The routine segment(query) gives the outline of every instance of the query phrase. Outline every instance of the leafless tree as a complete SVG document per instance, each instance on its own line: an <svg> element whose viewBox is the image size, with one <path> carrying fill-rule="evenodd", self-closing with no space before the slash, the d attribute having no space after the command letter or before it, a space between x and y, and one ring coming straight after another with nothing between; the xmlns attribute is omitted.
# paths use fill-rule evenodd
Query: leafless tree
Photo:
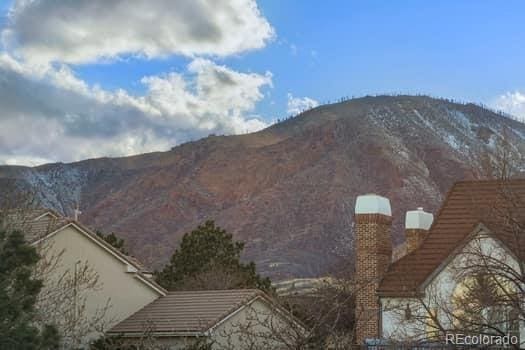
<svg viewBox="0 0 525 350"><path fill-rule="evenodd" d="M307 331L306 327L292 318L287 311L275 306L262 307L254 302L246 306L243 311L243 317L227 326L216 331L213 340L213 348L223 350L245 349L250 350L268 350L272 349L283 350L296 350L308 348L307 339Z"/></svg>
<svg viewBox="0 0 525 350"><path fill-rule="evenodd" d="M242 338L251 343L244 344L245 348L258 349L274 349L278 343L281 349L295 350L302 349L351 349L355 342L355 328L356 320L363 316L355 308L355 295L359 287L354 277L353 265L353 246L352 242L346 242L337 253L340 259L330 275L322 279L305 294L301 293L296 294L293 290L287 290L287 294L279 298L278 302L302 322L284 326L275 319L280 314L270 313L256 313L252 309L253 317L246 323L238 324L230 338Z"/></svg>
<svg viewBox="0 0 525 350"><path fill-rule="evenodd" d="M356 348L355 329L357 320L362 320L366 315L355 308L355 296L359 289L364 287L362 283L359 285L356 280L344 274L340 276L333 276L326 278L309 295L291 296L281 299L281 303L287 305L292 313L302 321L298 323L292 322L283 323L281 314L273 310L265 312L257 308L248 309L249 317L229 328L221 337L230 340L225 344L219 349L230 350L240 343L243 349L263 350L270 349L284 349L288 350L311 349L328 349L339 350Z"/></svg>
<svg viewBox="0 0 525 350"><path fill-rule="evenodd" d="M58 328L62 341L62 348L67 349L77 348L85 344L87 335L101 334L110 320L107 314L110 308L110 299L99 305L95 306L88 303L90 294L95 293L100 290L101 286L97 273L90 265L88 261L79 260L72 266L67 266L64 260L65 250L56 250L51 239L47 239L48 234L55 229L56 219L41 219L47 220L47 228L38 231L38 236L33 236L32 228L36 204L35 197L32 193L20 191L17 187L12 187L10 191L3 193L0 202L0 223L8 229L14 229L21 230L36 248L40 258L33 272L36 279L43 281L43 287L39 294L36 305L37 315L37 322L44 324L52 324Z"/></svg>
<svg viewBox="0 0 525 350"><path fill-rule="evenodd" d="M412 297L401 300L390 306L389 312L394 314L399 327L396 337L410 341L435 340L444 340L447 333L478 334L519 337L519 329L525 321L525 193L507 179L495 182L497 188L496 193L477 207L474 199L472 209L481 222L468 238L457 250L444 271L422 290L414 289ZM525 339L521 339L521 344L513 345L518 349Z"/></svg>
<svg viewBox="0 0 525 350"><path fill-rule="evenodd" d="M111 308L111 302L109 298L100 305L89 304L89 297L101 289L98 273L92 268L88 261L77 260L73 266L65 266L63 260L64 250L57 251L49 241L42 241L37 247L41 258L34 274L45 283L37 302L37 308L39 316L43 322L52 323L57 327L61 335L63 349L70 349L78 348L87 342L89 337L100 335L107 330L108 323L112 320L107 316Z"/></svg>
<svg viewBox="0 0 525 350"><path fill-rule="evenodd" d="M91 344L90 350L168 350L172 348L168 342L162 342L159 338L155 336L155 329L156 331L155 323L151 320L146 320L142 325L142 332L138 335L134 337L126 337L119 335L113 335L101 337ZM183 350L207 350L209 349L197 347L202 343L199 341L188 341L187 346L180 349Z"/></svg>

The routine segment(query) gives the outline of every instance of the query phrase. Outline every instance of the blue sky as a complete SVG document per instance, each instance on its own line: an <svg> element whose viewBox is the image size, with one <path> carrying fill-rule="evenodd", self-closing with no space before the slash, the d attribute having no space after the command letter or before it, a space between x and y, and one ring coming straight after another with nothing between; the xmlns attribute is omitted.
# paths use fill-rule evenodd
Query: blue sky
<svg viewBox="0 0 525 350"><path fill-rule="evenodd" d="M308 96L320 101L332 100L344 95L358 95L391 92L427 93L434 95L486 103L506 92L525 88L525 25L525 2L521 1L343 1L331 1L324 6L315 1L288 0L284 1L267 0L258 2L262 12L276 30L277 37L264 49L220 60L236 70L260 72L271 71L274 76L271 97L261 102L258 109L263 117L271 118L286 112L287 92L297 96ZM138 82L142 76L173 70L181 70L188 60L180 57L150 61L132 60L127 64L93 65L78 68L79 75L88 81L112 88L124 86L132 90L143 88Z"/></svg>
<svg viewBox="0 0 525 350"><path fill-rule="evenodd" d="M196 12L206 10L206 5L190 13L210 27L217 26L226 39L241 36L247 47L235 42L226 54L227 40L218 40L211 49L201 47L197 37L184 42L185 50L167 40L155 46L152 54L146 40L141 39L131 45L108 41L110 45L123 45L122 51L109 49L99 55L92 49L97 47L96 35L115 35L91 8L74 5L61 7L60 2L41 0L39 6L27 6L2 23L5 31L10 33L9 40L3 39L3 52L26 67L41 67L44 61L54 71L65 67L72 77L91 89L99 89L109 94L121 90L131 97L152 99L153 91L166 88L171 91L169 99L177 99L172 83L166 84L169 73L177 73L186 83L186 92L195 93L202 71L221 70L238 78L239 88L230 94L247 90L249 105L237 100L233 106L227 106L228 94L219 106L239 120L232 126L225 120L208 119L210 112L202 112L201 124L189 125L180 116L179 106L158 107L167 97L165 89L161 96L155 95L155 107L164 118L178 120L169 124L147 126L154 134L162 127L166 143L147 146L149 138L137 140L122 136L112 141L121 143L107 148L108 155L119 155L150 150L204 136L209 131L231 133L256 130L289 113L291 100L302 106L334 100L342 96L356 96L380 93L421 93L487 104L521 116L525 115L525 71L522 67L525 60L525 1L411 1L311 1L245 0L246 6L235 7L230 11L242 18L248 14L254 16L257 26L250 29L223 26L222 21L206 23L207 13L197 16ZM35 162L76 159L83 156L100 156L97 152L72 155L31 154L15 145L8 154L0 155L0 162L23 163L25 158ZM82 115L73 119L85 124L87 120L114 125L140 123L131 117L113 120L107 117L107 109L97 109L102 100L95 99L97 106L92 115L79 113L70 106L51 106L65 115ZM78 32L101 29L92 35L93 45L70 41L44 25L57 22L56 13L69 13L72 20L63 24L62 32ZM151 0L151 8L157 7L157 14L171 11L175 14L193 5L185 0L173 1ZM122 31L132 25L137 36L142 37L141 27L130 20L120 27ZM171 22L158 21L158 26L166 25L177 40L182 40ZM4 17L14 1L2 1L0 7ZM143 30L146 35L157 24L153 20ZM44 79L40 75L38 84L45 84L50 75L49 71ZM116 11L116 23L119 19L119 6L107 11ZM194 65L202 68L189 68L197 59L206 61ZM124 41L133 42L135 37L123 36ZM123 1L100 2L100 6ZM216 82L212 84L218 89L225 89ZM162 79L150 79L145 82L144 77L157 77ZM129 14L121 13L123 19L130 18ZM127 148L121 147L123 142L132 145ZM56 46L48 50L49 43ZM39 43L38 33L43 33ZM82 141L90 140L83 135Z"/></svg>

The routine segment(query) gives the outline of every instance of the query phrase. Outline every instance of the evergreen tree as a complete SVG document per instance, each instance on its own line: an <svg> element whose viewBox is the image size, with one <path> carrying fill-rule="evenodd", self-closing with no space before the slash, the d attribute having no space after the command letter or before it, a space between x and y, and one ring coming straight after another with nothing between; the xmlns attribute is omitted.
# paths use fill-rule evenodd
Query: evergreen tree
<svg viewBox="0 0 525 350"><path fill-rule="evenodd" d="M239 260L244 247L244 242L234 241L232 235L215 225L213 221L206 221L204 225L199 226L191 232L184 235L179 248L174 252L168 265L161 271L155 273L156 281L168 290L199 289L223 289L246 288L257 288L272 293L271 280L262 277L256 273L256 265L252 262L245 264Z"/></svg>
<svg viewBox="0 0 525 350"><path fill-rule="evenodd" d="M42 281L32 278L33 270L39 259L36 249L25 242L23 234L18 231L9 232L4 230L0 230L0 349L12 350L53 349L58 348L59 337L56 328L48 325L39 328L35 323L35 305L39 293L42 287Z"/></svg>
<svg viewBox="0 0 525 350"><path fill-rule="evenodd" d="M121 238L120 238L113 233L107 234L109 235L104 235L102 232L97 230L96 232L95 232L97 236L101 238L106 242L118 250L122 253L126 255L128 255L128 253L125 249L125 241Z"/></svg>

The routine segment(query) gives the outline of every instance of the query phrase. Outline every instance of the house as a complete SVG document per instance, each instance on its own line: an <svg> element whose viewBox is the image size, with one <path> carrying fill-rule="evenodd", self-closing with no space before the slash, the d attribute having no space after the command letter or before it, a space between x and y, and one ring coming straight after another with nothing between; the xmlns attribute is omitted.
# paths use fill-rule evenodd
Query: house
<svg viewBox="0 0 525 350"><path fill-rule="evenodd" d="M41 260L36 272L38 277L44 281L44 287L37 305L46 322L56 323L64 337L65 347L85 346L89 341L99 336L105 331L134 313L138 310L160 297L166 295L166 291L158 285L136 260L121 253L79 222L62 216L51 210L43 209L9 211L2 222L12 229L19 229L25 234L26 240L37 248L41 256Z"/></svg>
<svg viewBox="0 0 525 350"><path fill-rule="evenodd" d="M21 230L29 243L36 247L42 257L35 274L45 282L36 305L45 322L57 325L64 339L63 348L84 348L92 341L104 334L122 336L131 344L148 338L174 349L203 340L213 343L216 349L235 349L246 348L248 342L278 350L283 341L292 341L304 335L305 329L289 312L276 304L263 292L251 289L240 290L168 292L153 280L151 274L135 259L120 252L78 221L64 217L51 210L43 209L13 210L3 214L1 223L11 230Z"/></svg>
<svg viewBox="0 0 525 350"><path fill-rule="evenodd" d="M262 291L254 289L240 289L236 290L175 291L157 299L111 329L107 334L121 337L128 343L137 345L149 341L162 348L181 349L199 341L212 344L213 349L251 349L255 344L257 349L283 349L285 343L290 344L304 336L305 328L287 311L276 304Z"/></svg>
<svg viewBox="0 0 525 350"><path fill-rule="evenodd" d="M392 246L390 236L392 217L390 202L387 198L372 194L357 197L355 208L356 248L356 275L359 286L356 293L357 342L361 344L376 339L388 339L396 341L434 341L455 343L450 333L462 331L477 331L481 334L492 334L513 336L519 341L525 341L525 329L522 318L518 314L523 311L522 268L525 256L524 226L525 212L525 180L509 180L505 181L470 181L458 182L451 188L435 218L421 208L407 212L405 219L405 245L402 253L397 249L397 258L392 260Z"/></svg>

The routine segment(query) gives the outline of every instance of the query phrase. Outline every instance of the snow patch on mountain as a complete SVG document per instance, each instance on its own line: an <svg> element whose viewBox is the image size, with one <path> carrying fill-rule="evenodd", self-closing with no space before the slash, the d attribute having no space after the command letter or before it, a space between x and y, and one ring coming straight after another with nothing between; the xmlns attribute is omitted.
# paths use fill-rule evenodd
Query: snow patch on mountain
<svg viewBox="0 0 525 350"><path fill-rule="evenodd" d="M448 110L449 115L453 117L451 118L464 129L469 131L470 132L472 131L472 127L477 124L471 122L470 118L465 115L464 113L457 110Z"/></svg>
<svg viewBox="0 0 525 350"><path fill-rule="evenodd" d="M82 190L87 181L87 172L80 168L69 165L60 164L55 166L44 169L37 168L29 169L23 174L22 178L35 192L36 199L41 206L54 209L65 215L70 214L77 205L81 205L81 196Z"/></svg>
<svg viewBox="0 0 525 350"><path fill-rule="evenodd" d="M427 120L423 117L417 109L413 109L414 114L418 117L421 122L429 129L433 130L434 128L434 126Z"/></svg>
<svg viewBox="0 0 525 350"><path fill-rule="evenodd" d="M382 193L389 197L394 207L393 238L396 243L402 242L404 213L419 206L435 213L444 195L453 182L470 177L479 167L479 156L487 151L492 153L506 134L517 154L525 154L525 126L483 107L420 96L378 96L351 100L314 109L257 133L239 136L212 137L175 147L171 151L116 159L98 159L70 164L51 164L25 170L6 168L0 176L26 181L27 188L34 189L42 205L69 214L79 201L84 223L108 232L117 232L125 238L134 254L158 269L169 258L183 235L209 217L246 243L246 259L256 261L260 272L278 280L293 277L314 277L338 260L341 237L351 241L353 209L356 196L368 192Z"/></svg>
<svg viewBox="0 0 525 350"><path fill-rule="evenodd" d="M459 142L454 135L450 134L444 137L444 141L448 144L453 148L458 151L461 149L460 143Z"/></svg>

